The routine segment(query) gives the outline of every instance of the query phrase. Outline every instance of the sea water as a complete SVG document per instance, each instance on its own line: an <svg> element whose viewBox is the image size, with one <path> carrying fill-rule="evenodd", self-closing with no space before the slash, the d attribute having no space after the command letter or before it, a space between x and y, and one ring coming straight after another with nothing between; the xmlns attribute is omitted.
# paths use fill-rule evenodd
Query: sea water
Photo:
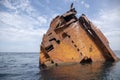
<svg viewBox="0 0 120 80"><path fill-rule="evenodd" d="M55 67L49 68L44 70L40 70L39 67L39 53L27 53L22 52L18 53L14 52L1 52L0 55L0 80L120 80L120 61L111 63L112 62L101 63L103 62L98 62L90 64L77 64L67 65ZM119 58L120 56L120 51L115 51L116 54Z"/></svg>

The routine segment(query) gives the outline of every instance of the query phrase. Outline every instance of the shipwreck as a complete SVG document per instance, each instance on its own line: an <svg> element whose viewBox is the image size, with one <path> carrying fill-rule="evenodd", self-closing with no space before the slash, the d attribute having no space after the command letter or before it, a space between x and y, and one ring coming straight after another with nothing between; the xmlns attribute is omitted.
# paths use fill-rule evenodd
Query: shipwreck
<svg viewBox="0 0 120 80"><path fill-rule="evenodd" d="M40 47L40 57L39 61L40 63L40 67L45 68L49 66L53 65L57 66L63 63L82 63L91 62L89 63L100 61L115 61L119 59L117 57L112 50L109 45L109 43L107 39L101 31L87 18L85 14L83 14L78 18L75 16L77 12L73 6L73 4L72 3L70 10L65 13L66 14L60 15L54 18L51 22L50 27L46 33L46 34L43 35L43 38Z"/></svg>

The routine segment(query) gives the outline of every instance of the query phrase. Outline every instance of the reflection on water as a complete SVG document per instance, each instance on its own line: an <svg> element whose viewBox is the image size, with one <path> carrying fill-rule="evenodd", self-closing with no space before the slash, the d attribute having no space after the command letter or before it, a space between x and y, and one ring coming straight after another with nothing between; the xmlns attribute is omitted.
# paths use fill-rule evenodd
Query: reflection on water
<svg viewBox="0 0 120 80"><path fill-rule="evenodd" d="M120 65L120 61L118 62L113 62L115 63L107 62L106 63L98 62L90 64L83 64L85 65L80 64L76 64L64 66L60 66L51 68L44 70L43 69L40 73L41 77L41 80L120 80L120 67L119 69Z"/></svg>
<svg viewBox="0 0 120 80"><path fill-rule="evenodd" d="M39 53L0 53L0 80L120 80L120 61L118 62L111 63L107 62L108 63L102 63L98 62L90 64L83 64L85 65L77 64L67 65L55 67L44 70L40 70L38 66L39 66ZM116 53L118 57L119 56L120 57L120 51Z"/></svg>
<svg viewBox="0 0 120 80"><path fill-rule="evenodd" d="M63 66L56 67L48 69L41 71L42 78L40 79L47 80L111 80L112 78L113 77L109 74L110 72L111 69L112 71L112 67L110 67L115 65L111 63L94 63L92 64L86 64L82 65L78 64Z"/></svg>

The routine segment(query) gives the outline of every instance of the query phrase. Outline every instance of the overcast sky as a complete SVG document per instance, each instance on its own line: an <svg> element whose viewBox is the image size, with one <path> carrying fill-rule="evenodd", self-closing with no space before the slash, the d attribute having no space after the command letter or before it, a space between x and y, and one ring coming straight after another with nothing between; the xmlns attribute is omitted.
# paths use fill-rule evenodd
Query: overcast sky
<svg viewBox="0 0 120 80"><path fill-rule="evenodd" d="M76 9L78 13L77 12L77 17L79 17L82 13L86 14L87 17L103 32L109 41L110 43L111 48L114 50L120 50L120 6L120 1L118 0L0 0L0 52L38 52L42 37L49 27L50 22L56 15L60 15L64 13L70 9L70 5L73 1L74 2L74 6Z"/></svg>

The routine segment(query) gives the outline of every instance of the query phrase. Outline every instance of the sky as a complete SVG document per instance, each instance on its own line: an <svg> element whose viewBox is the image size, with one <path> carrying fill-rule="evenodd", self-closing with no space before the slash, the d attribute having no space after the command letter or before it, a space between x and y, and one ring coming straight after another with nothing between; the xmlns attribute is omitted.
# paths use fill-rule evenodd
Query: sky
<svg viewBox="0 0 120 80"><path fill-rule="evenodd" d="M64 13L70 9L70 6L73 1L74 5L74 6L77 12L77 15L78 19L83 12L103 33L107 38L109 41L110 47L114 50L120 50L120 17L119 19L120 13L120 1L118 0L0 0L0 52L39 52L40 48L40 46L43 34L45 34L49 27L49 25L52 19L56 17L58 15L60 15Z"/></svg>

